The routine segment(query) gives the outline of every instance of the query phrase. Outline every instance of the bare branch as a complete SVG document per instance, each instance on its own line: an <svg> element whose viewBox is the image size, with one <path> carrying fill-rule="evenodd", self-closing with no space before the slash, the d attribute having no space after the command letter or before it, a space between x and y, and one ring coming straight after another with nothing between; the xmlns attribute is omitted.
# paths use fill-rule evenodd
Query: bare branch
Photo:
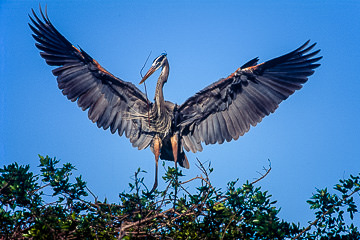
<svg viewBox="0 0 360 240"><path fill-rule="evenodd" d="M269 167L267 170L264 166L264 170L266 171L264 175L263 175L259 178L251 183L252 185L260 181L266 177L269 173L271 170L272 169L270 159L269 162Z"/></svg>

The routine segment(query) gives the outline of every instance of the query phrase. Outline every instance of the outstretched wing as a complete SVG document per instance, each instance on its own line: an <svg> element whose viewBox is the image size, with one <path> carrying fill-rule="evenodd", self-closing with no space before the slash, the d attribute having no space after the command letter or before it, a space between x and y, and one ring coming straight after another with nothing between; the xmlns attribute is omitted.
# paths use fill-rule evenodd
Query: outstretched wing
<svg viewBox="0 0 360 240"><path fill-rule="evenodd" d="M266 116L274 112L280 103L287 98L297 90L301 88L308 78L320 64L316 64L322 57L313 58L320 50L310 52L315 45L308 46L309 40L304 45L289 53L261 64L257 64L258 58L253 59L238 69L231 75L214 83L187 100L178 109L178 117L177 122L182 137L183 145L188 152L190 150L194 152L202 150L201 142L208 144L222 143L233 139L237 139L248 131L251 125L254 126L262 120Z"/></svg>
<svg viewBox="0 0 360 240"><path fill-rule="evenodd" d="M36 46L41 52L40 54L50 66L60 66L52 71L57 78L58 86L70 101L77 101L78 105L84 110L89 109L88 114L89 119L96 123L99 128L110 129L112 133L118 132L120 136L124 133L127 138L129 138L134 147L142 149L148 146L151 141L152 137L141 130L144 123L142 117L135 117L145 115L150 104L144 94L132 84L124 81L116 77L103 68L96 60L92 58L83 50L75 47L62 35L57 30L50 21L46 13L45 14L40 10L42 20L33 11L33 17L29 16L33 25L29 24L33 32L33 36L36 41Z"/></svg>

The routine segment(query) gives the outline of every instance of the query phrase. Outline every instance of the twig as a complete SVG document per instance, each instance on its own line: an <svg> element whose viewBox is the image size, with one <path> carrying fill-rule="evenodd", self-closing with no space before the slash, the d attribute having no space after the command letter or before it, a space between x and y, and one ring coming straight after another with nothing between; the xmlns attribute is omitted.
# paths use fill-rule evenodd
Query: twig
<svg viewBox="0 0 360 240"><path fill-rule="evenodd" d="M236 215L237 214L234 214L225 228L223 233L221 239L225 239L224 238L226 231L230 225L231 223L234 219Z"/></svg>
<svg viewBox="0 0 360 240"><path fill-rule="evenodd" d="M168 212L174 211L173 210L173 208L169 208L171 209L166 210L163 212L158 213L153 216L149 217L133 223L125 226L121 228L123 229L120 230L124 230L130 228L134 226L136 226L145 222L150 221L155 218L159 217L166 214Z"/></svg>
<svg viewBox="0 0 360 240"><path fill-rule="evenodd" d="M2 190L6 188L9 184L7 181L4 186L0 189L0 192L1 194Z"/></svg>
<svg viewBox="0 0 360 240"><path fill-rule="evenodd" d="M272 169L270 159L269 161L269 168L268 169L264 168L265 171L266 169L266 173L256 180L251 183L252 185L258 182L263 179L268 175L271 170Z"/></svg>
<svg viewBox="0 0 360 240"><path fill-rule="evenodd" d="M85 187L94 198L95 202L96 204L97 202L98 197L96 197L90 189L86 186Z"/></svg>
<svg viewBox="0 0 360 240"><path fill-rule="evenodd" d="M147 93L146 83L144 81L145 94L147 102L147 106L148 120L149 128L151 127L150 124L150 107L148 98ZM142 70L143 70L152 52L151 50L143 66L140 71L140 75L142 79L143 78L142 74Z"/></svg>
<svg viewBox="0 0 360 240"><path fill-rule="evenodd" d="M142 71L144 68L152 52L151 50L143 66L140 71L140 75L142 79L143 78L142 73Z"/></svg>
<svg viewBox="0 0 360 240"><path fill-rule="evenodd" d="M185 184L194 180L199 179L204 179L201 177L197 176L191 179L180 183L181 184Z"/></svg>

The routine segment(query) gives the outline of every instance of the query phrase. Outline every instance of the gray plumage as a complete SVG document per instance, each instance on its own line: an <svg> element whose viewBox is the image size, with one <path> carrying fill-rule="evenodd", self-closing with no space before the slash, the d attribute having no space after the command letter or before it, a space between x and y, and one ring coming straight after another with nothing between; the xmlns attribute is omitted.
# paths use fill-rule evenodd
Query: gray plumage
<svg viewBox="0 0 360 240"><path fill-rule="evenodd" d="M75 101L82 110L88 110L88 116L99 128L110 129L111 133L117 132L121 137L124 133L132 144L140 150L150 146L156 157L177 162L183 167L190 168L184 150L193 152L202 151L202 143L209 144L221 143L237 139L262 120L266 116L275 111L280 103L302 87L309 77L320 64L316 63L322 57L315 57L321 50L311 51L316 44L309 45L309 41L294 51L258 65L258 58L252 59L226 78L221 79L195 94L179 106L163 99L163 87L168 78L169 70L169 64L165 53L154 60L151 68L141 82L145 81L156 70L161 69L161 73L157 84L154 103L148 101L145 95L133 84L116 77L106 70L95 60L83 50L75 47L63 36L54 27L47 16L40 9L41 19L34 12L29 25L33 32L33 36L36 41L36 47L40 50L40 54L50 66L56 66L52 73L57 77L58 87L69 100Z"/></svg>

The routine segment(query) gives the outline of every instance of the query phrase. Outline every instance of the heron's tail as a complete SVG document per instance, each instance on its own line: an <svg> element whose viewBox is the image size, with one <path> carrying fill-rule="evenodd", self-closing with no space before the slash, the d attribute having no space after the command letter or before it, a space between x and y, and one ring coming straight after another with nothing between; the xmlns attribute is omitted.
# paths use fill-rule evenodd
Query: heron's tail
<svg viewBox="0 0 360 240"><path fill-rule="evenodd" d="M178 158L177 163L182 167L189 169L190 166L187 158L185 154L184 150L180 145L180 148L178 154ZM172 151L170 147L165 147L163 146L161 150L160 157L160 159L164 160L173 161L174 161L174 159Z"/></svg>
<svg viewBox="0 0 360 240"><path fill-rule="evenodd" d="M180 157L179 155L178 160L179 165L187 169L191 168L190 167L187 157L184 151L183 152L183 148L180 154L179 153Z"/></svg>

